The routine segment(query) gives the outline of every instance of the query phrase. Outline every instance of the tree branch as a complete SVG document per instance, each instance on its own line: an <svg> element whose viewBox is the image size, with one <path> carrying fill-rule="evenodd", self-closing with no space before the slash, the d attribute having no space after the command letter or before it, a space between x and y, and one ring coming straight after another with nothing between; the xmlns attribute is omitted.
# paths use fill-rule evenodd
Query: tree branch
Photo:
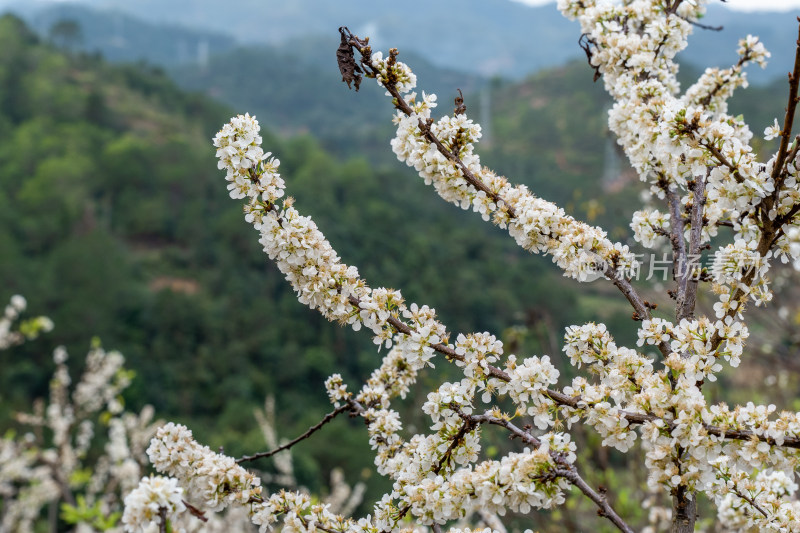
<svg viewBox="0 0 800 533"><path fill-rule="evenodd" d="M351 409L349 405L345 404L336 408L335 410L325 415L321 421L311 427L305 432L293 440L270 451L258 453L250 456L244 456L236 460L238 464L272 456L280 452L290 448L303 440L308 438L314 433L322 428L326 424L342 413Z"/></svg>
<svg viewBox="0 0 800 533"><path fill-rule="evenodd" d="M182 502L186 508L189 513L203 522L207 522L209 520L205 515L205 513L185 500L182 500Z"/></svg>
<svg viewBox="0 0 800 533"><path fill-rule="evenodd" d="M781 141L772 172L772 177L776 183L776 194L781 185L783 173L782 168L789 149L789 143L791 136L798 98L798 89L800 86L800 17L798 17L798 38L796 42L795 59L793 70L789 75L789 85L790 87L787 106L783 126L781 133Z"/></svg>
<svg viewBox="0 0 800 533"><path fill-rule="evenodd" d="M167 511L166 507L161 506L158 511L159 521L159 533L167 533Z"/></svg>
<svg viewBox="0 0 800 533"><path fill-rule="evenodd" d="M699 176L695 178L692 190L694 194L691 215L690 239L688 255L684 257L683 270L681 274L679 296L677 303L677 320L693 317L696 303L699 276L693 277L687 260L698 257L704 223L705 189L705 179Z"/></svg>
<svg viewBox="0 0 800 533"><path fill-rule="evenodd" d="M578 473L574 465L568 462L560 454L551 451L550 455L559 466L552 471L554 475L566 479L597 505L599 515L609 519L617 528L626 533L633 533L633 529L618 515L608 502L606 497L593 490L582 478ZM469 420L474 423L486 423L503 427L527 444L537 447L541 446L541 442L531 434L519 428L509 421L501 418L495 417L487 413L483 415L468 415L458 410L456 411L463 420Z"/></svg>
<svg viewBox="0 0 800 533"><path fill-rule="evenodd" d="M683 281L683 273L682 268L685 269L687 265L687 253L684 235L685 222L682 216L680 201L676 190L671 188L666 178L662 177L659 181L659 184L664 183L662 190L664 190L670 214L670 237L673 253L673 275L677 282L677 294L676 298L677 306L680 310L686 295L686 287Z"/></svg>

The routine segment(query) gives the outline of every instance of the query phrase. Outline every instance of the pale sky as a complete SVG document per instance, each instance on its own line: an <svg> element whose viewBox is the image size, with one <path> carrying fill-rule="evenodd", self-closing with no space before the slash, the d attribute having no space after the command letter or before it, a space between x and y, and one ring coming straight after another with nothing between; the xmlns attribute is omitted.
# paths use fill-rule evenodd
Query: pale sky
<svg viewBox="0 0 800 533"><path fill-rule="evenodd" d="M800 11L800 0L727 0L726 5L733 9L744 11L771 10L795 10ZM555 0L514 0L529 5L541 5L551 3Z"/></svg>

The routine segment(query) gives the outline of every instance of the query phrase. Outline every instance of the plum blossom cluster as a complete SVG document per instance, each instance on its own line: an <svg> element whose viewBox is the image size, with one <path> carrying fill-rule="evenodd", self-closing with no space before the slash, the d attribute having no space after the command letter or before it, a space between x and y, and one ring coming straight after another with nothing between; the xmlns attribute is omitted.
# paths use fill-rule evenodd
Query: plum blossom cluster
<svg viewBox="0 0 800 533"><path fill-rule="evenodd" d="M184 426L169 423L159 428L147 451L151 464L160 472L165 473L181 481L184 485L190 502L214 512L220 511L231 504L246 505L261 495L260 479L237 464L234 459L214 452L207 447L199 445L193 438L191 432ZM146 479L141 483L147 483Z"/></svg>
<svg viewBox="0 0 800 533"><path fill-rule="evenodd" d="M284 183L277 171L281 161L271 157L271 153L264 153L261 147L262 139L259 134L259 126L255 118L246 115L235 118L222 129L214 140L220 169L225 169L230 197L236 199L248 198L248 203L243 207L249 221L260 220L265 211L269 210L276 200L283 196Z"/></svg>
<svg viewBox="0 0 800 533"><path fill-rule="evenodd" d="M721 367L716 358L729 357L734 364L746 334L728 318L728 324L706 320L683 321L677 327L660 319L646 321L640 331L640 345L668 344L672 351L665 362L666 369L653 373L653 360L637 354L634 350L618 347L603 325L590 324L567 329L565 350L575 364L587 364L600 379L600 383L591 383L579 376L565 392L580 396L576 411L604 438L604 443L626 452L638 438L634 428L639 427L652 484L676 487L683 485L713 493L718 482L718 469L711 460L721 457L728 458L738 473L749 473L755 468L771 468L791 470L797 466L797 450L779 447L798 436L797 413L784 412L775 417L775 406L758 406L751 404L731 410L725 404L709 405L696 384L702 380L713 381ZM718 354L709 349L714 334L731 337L724 342L725 349ZM683 448L688 453L677 462L674 455L675 448ZM740 440L745 433L749 440Z"/></svg>
<svg viewBox="0 0 800 533"><path fill-rule="evenodd" d="M670 218L668 214L659 211L655 209L649 209L634 212L631 224L635 240L647 248L655 248L659 238L663 238L668 236L670 227Z"/></svg>
<svg viewBox="0 0 800 533"><path fill-rule="evenodd" d="M763 470L752 476L740 471L732 471L727 465L727 457L722 456L715 461L720 480L714 490L720 523L726 528L736 531L746 531L757 527L760 531L777 532L800 529L800 504L792 498L798 487L794 480L793 472Z"/></svg>
<svg viewBox="0 0 800 533"><path fill-rule="evenodd" d="M474 379L467 378L457 383L445 383L429 395L422 410L431 417L433 434L417 435L406 441L400 435L402 424L398 413L390 409L391 397L404 394L405 386L395 387L394 383L411 383L417 374L404 364L397 350L392 350L355 399L359 413L366 421L379 472L395 480L391 500L401 500L392 506L396 509L405 509L425 524L454 520L478 510L504 515L508 509L526 513L532 508L548 508L563 501L563 491L569 483L553 475L556 456L567 466L574 461L575 446L565 434L551 434L537 441L537 449L507 456L500 461L484 461L472 467L467 466L477 461L480 450L479 428L471 417L476 388Z"/></svg>
<svg viewBox="0 0 800 533"><path fill-rule="evenodd" d="M321 530L379 532L367 519L357 522L344 518L338 511L352 511L360 502L364 487L358 484L353 490L345 483L339 470L332 474L331 494L320 503L316 503L305 493L283 490L268 496L260 477L242 467L233 458L217 453L195 441L191 432L185 426L169 423L159 428L146 450L153 465L161 472L170 476L145 476L126 499L123 520L126 532L150 532L165 527L187 531L253 531L256 524L261 532L270 531L282 520L284 531L308 531ZM274 424L274 402L268 399L264 410L257 417L268 444L274 447L277 443ZM264 474L271 482L297 486L291 467L291 456L287 455L278 464L279 476Z"/></svg>
<svg viewBox="0 0 800 533"><path fill-rule="evenodd" d="M734 243L730 244L716 252L712 270L712 275L716 284L715 291L719 296L719 301L713 305L718 318L734 315L741 319L743 310L748 299L752 299L757 305L762 305L772 300L772 294L769 288L766 274L769 269L769 263L767 257L762 257L755 247L755 241L747 242L738 238Z"/></svg>
<svg viewBox="0 0 800 533"><path fill-rule="evenodd" d="M142 479L136 488L125 497L125 511L121 519L127 531L137 531L157 522L161 519L174 520L179 512L184 511L186 507L182 500L183 488L177 485L177 480L160 476L150 476Z"/></svg>
<svg viewBox="0 0 800 533"><path fill-rule="evenodd" d="M437 106L435 95L424 95L418 102L416 93L405 94L401 87L387 85L379 75L377 80L404 100L394 118L397 129L396 137L390 143L399 160L416 169L427 185L432 185L443 199L464 209L471 209L481 215L484 220L492 220L502 228L506 228L520 246L532 252L549 254L566 275L582 281L593 278L599 264L615 269L632 269L635 261L627 246L610 241L604 231L575 220L554 204L536 197L523 185L513 186L504 178L483 167L473 145L481 138L481 128L463 113L443 117L436 122L431 118L432 110ZM479 180L484 187L475 188L475 180Z"/></svg>
<svg viewBox="0 0 800 533"><path fill-rule="evenodd" d="M184 426L169 423L159 429L151 442L148 453L155 468L171 477L143 478L139 486L126 501L125 522L127 532L145 531L169 523L185 523L188 513L182 512L190 508L194 514L208 520L208 513L218 512L227 507L240 518L244 516L250 524L258 526L260 532L272 531L280 520L285 531L307 531L326 530L377 533L383 530L373 525L370 517L355 522L334 513L331 503L314 503L308 495L300 492L283 490L268 496L261 485L260 478L237 464L233 458L215 452L195 441L191 432ZM155 490L153 479L159 480ZM242 531L249 530L244 525Z"/></svg>
<svg viewBox="0 0 800 533"><path fill-rule="evenodd" d="M356 330L366 327L373 332L376 344L390 347L394 341L403 350L409 363L418 368L425 366L435 354L430 344L437 344L443 338L444 328L436 319L432 309L426 307L406 306L399 292L384 288L370 289L360 277L357 268L342 263L338 255L313 221L296 210L292 201L285 201L281 207L271 203L264 205L257 216L252 216L254 211L248 212L247 218L261 234L260 242L268 256L276 262L279 268L296 291L299 300L313 309L319 309L327 319L349 324ZM244 116L236 120L237 127L224 128L215 139L215 145L231 146L240 144L237 132L244 128L242 135L249 139L259 138L259 125L253 117ZM279 191L276 198L283 195L283 183L276 171L278 163L276 159L271 166L257 169L252 179L259 184L267 180ZM404 317L416 326L407 334L394 336L394 329L390 322ZM236 173L238 163L221 155L229 173Z"/></svg>
<svg viewBox="0 0 800 533"><path fill-rule="evenodd" d="M417 80L416 76L406 64L395 60L393 53L386 59L384 59L382 52L376 52L371 57L371 64L375 71L375 75L379 83L384 84L396 84L400 93L407 93L415 88Z"/></svg>

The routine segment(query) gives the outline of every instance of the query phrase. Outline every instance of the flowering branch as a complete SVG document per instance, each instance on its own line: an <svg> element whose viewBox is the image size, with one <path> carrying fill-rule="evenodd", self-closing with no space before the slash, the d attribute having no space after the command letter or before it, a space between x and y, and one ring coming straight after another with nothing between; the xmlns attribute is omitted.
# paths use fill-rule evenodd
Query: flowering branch
<svg viewBox="0 0 800 533"><path fill-rule="evenodd" d="M623 520L609 504L605 495L599 494L587 484L578 473L574 465L564 460L563 456L555 452L550 452L554 460L560 467L553 469L553 474L558 477L562 477L566 479L597 505L599 515L607 518L620 530L627 533L633 533L633 529ZM468 415L458 410L460 416L468 423L486 423L503 427L516 437L520 438L524 442L537 447L541 446L541 442L529 433L519 428L505 418L497 417L489 413L482 415Z"/></svg>
<svg viewBox="0 0 800 533"><path fill-rule="evenodd" d="M417 131L428 142L447 160L452 162L468 185L492 201L495 206L488 206L488 210L495 210L495 222L503 226L518 216L512 202L503 197L501 191L507 187L504 179L491 175L487 177L497 180L494 184L489 185L479 176L487 172L474 163L470 165L466 165L459 154L465 147L465 141L469 140L465 125L460 126L454 139L444 140L437 135L433 127L433 120L412 107L413 99L409 102L402 94L409 85L394 69L398 64L397 60L398 52L393 48L384 66L374 63L368 43L369 39L363 40L354 35L346 28L340 28L342 39L361 54L361 66L368 76L376 79L392 98L396 109L416 123ZM604 273L626 297L641 320L650 318L650 309L621 272L621 265L616 264L620 257L613 254L604 265ZM465 116L463 99L460 95L456 100L456 117ZM588 231L589 227L568 217L568 223L576 225ZM466 151L471 159L477 159L470 150Z"/></svg>
<svg viewBox="0 0 800 533"><path fill-rule="evenodd" d="M772 178L780 185L783 172L783 168L789 148L789 144L798 101L798 89L800 86L800 24L798 27L798 38L796 43L795 58L793 72L789 74L789 95L782 129L780 133L781 140L772 171ZM796 17L799 24L800 22L800 17Z"/></svg>

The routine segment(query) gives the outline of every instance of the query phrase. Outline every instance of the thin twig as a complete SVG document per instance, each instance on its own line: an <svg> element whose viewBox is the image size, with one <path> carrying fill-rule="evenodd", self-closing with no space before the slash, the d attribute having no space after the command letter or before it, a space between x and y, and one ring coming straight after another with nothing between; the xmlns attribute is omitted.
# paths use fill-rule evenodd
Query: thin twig
<svg viewBox="0 0 800 533"><path fill-rule="evenodd" d="M182 502L190 514L199 519L203 522L207 522L208 518L205 515L205 513L185 500L182 500Z"/></svg>
<svg viewBox="0 0 800 533"><path fill-rule="evenodd" d="M725 28L721 25L717 26L708 25L692 20L680 15L675 14L679 18L689 23L690 24L702 29L707 30L718 32L722 31Z"/></svg>
<svg viewBox="0 0 800 533"><path fill-rule="evenodd" d="M238 464L272 456L280 452L290 448L303 440L308 438L314 433L322 428L326 424L343 412L351 410L347 403L338 407L331 412L325 415L321 421L310 427L307 431L291 441L270 451L258 453L250 456L244 456L236 460Z"/></svg>
<svg viewBox="0 0 800 533"><path fill-rule="evenodd" d="M451 443L448 448L442 456L435 468L433 469L433 473L438 475L444 466L449 463L451 457L453 452L462 442L467 433L475 428L475 423L470 420L465 420L463 425L451 440Z"/></svg>
<svg viewBox="0 0 800 533"><path fill-rule="evenodd" d="M701 142L700 145L709 150L709 151L720 163L728 168L731 172L731 174L736 181L740 184L744 182L744 178L740 174L738 168L729 161L713 144L706 142Z"/></svg>
<svg viewBox="0 0 800 533"><path fill-rule="evenodd" d="M715 86L698 102L704 107L709 105L711 101L727 83L731 81L734 73L741 72L742 69L745 63L751 59L751 56L749 52L742 56L730 70L730 74L725 77L720 81L716 81ZM719 26L719 30L721 30L723 26Z"/></svg>
<svg viewBox="0 0 800 533"><path fill-rule="evenodd" d="M751 498L742 493L738 488L739 487L734 486L733 492L739 497L743 499L766 518L769 516L767 512Z"/></svg>
<svg viewBox="0 0 800 533"><path fill-rule="evenodd" d="M609 519L617 528L626 533L634 533L634 531L616 512L609 504L605 495L599 494L593 489L588 484L577 472L574 467L571 469L560 468L555 470L555 474L566 479L586 496L595 503L598 508L598 515Z"/></svg>

